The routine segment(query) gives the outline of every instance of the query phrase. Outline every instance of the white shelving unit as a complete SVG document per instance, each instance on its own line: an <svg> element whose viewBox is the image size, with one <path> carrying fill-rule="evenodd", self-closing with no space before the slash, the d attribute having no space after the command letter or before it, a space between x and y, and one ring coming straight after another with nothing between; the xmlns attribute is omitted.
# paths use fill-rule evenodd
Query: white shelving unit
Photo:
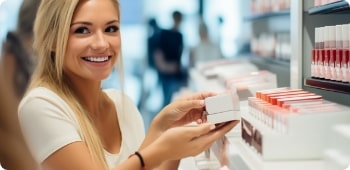
<svg viewBox="0 0 350 170"><path fill-rule="evenodd" d="M291 0L290 14L283 13L283 15L290 15L290 31L292 52L289 65L281 65L288 69L286 77L289 81L289 86L293 88L300 88L323 96L326 100L345 105L350 106L350 83L341 83L337 82L311 78L311 51L314 47L314 31L316 27L341 24L350 23L350 8L347 1L345 0L330 4L317 7L314 7L314 0ZM270 161L263 160L258 153L241 139L240 134L240 126L231 133L227 135L230 145L228 154L230 170L297 170L328 170L326 159L306 160L292 160ZM252 16L249 22L262 22L261 19L268 20L280 14L274 14L259 16ZM242 100L241 105L241 112L247 112L247 103ZM260 60L272 66L280 66L279 64L266 60Z"/></svg>

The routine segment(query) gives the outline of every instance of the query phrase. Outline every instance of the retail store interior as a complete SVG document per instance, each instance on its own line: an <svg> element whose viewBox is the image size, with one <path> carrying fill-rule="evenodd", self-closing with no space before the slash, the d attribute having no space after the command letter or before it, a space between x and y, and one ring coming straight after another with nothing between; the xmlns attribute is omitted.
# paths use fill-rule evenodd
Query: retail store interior
<svg viewBox="0 0 350 170"><path fill-rule="evenodd" d="M170 29L173 24L172 13L176 11L182 12L182 20L179 30L183 37L183 49L181 53L181 68L183 75L181 82L171 96L171 100L199 91L212 91L219 95L230 94L228 105L229 115L226 120L214 118L221 122L237 119L241 122L223 138L215 143L209 150L197 156L184 159L180 162L179 170L329 170L339 170L350 169L350 62L349 58L350 44L350 9L348 0L119 0L121 5L121 19L122 53L124 65L124 82L122 87L116 68L109 77L102 82L102 88L123 88L124 92L135 102L143 118L146 131L155 115L164 107L164 94L162 88L163 83L157 69L152 66L149 57L149 39L157 31L149 26L151 22L158 24L159 29ZM16 28L19 6L23 0L0 0L0 40L4 41L8 31ZM205 40L200 38L204 24L208 35L208 46L200 47ZM223 108L227 100L212 107Z"/></svg>

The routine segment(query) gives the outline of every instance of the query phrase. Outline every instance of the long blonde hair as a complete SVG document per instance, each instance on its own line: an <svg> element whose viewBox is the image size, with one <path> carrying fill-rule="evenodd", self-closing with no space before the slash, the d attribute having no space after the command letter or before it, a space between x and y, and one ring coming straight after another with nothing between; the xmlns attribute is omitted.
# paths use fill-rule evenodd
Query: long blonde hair
<svg viewBox="0 0 350 170"><path fill-rule="evenodd" d="M56 92L71 108L75 115L81 129L80 135L87 146L94 160L99 161L96 163L104 165L104 169L108 169L107 163L104 154L103 146L96 129L93 124L88 114L81 104L68 84L63 72L63 63L66 51L71 21L75 10L80 0L42 0L37 15L34 25L34 49L38 57L38 64L33 76L28 90L41 86L46 87ZM123 80L122 71L122 58L119 53L118 62L119 75ZM117 0L111 0L114 4L120 18L119 4Z"/></svg>

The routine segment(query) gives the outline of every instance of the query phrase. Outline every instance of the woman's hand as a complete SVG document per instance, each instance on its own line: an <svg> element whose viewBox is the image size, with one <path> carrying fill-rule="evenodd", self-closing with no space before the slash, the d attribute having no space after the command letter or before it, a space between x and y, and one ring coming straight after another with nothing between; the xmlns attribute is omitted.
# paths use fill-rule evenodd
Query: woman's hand
<svg viewBox="0 0 350 170"><path fill-rule="evenodd" d="M145 155L146 159L146 164L155 165L159 165L161 162L169 160L177 160L185 157L197 155L210 147L214 142L222 137L240 121L232 121L230 122L224 123L219 126L215 127L215 125L209 123L205 123L194 126L183 126L171 128L163 133L153 142L149 146L144 148L140 150L141 154Z"/></svg>
<svg viewBox="0 0 350 170"><path fill-rule="evenodd" d="M180 98L171 103L161 110L153 120L150 126L146 137L141 147L142 148L147 146L159 137L162 133L170 128L184 125L190 123L194 121L201 123L203 118L203 112L205 108L204 99L207 97L215 95L214 93L208 92L203 93L197 93Z"/></svg>
<svg viewBox="0 0 350 170"><path fill-rule="evenodd" d="M200 123L205 121L205 117L203 117L203 111L205 110L205 106L204 99L208 97L216 95L215 93L209 92L206 92L202 93L197 93L178 99L171 103L161 110L161 111L155 118L151 126L155 126L158 130L163 131L164 131L172 127L180 126L196 121L194 122Z"/></svg>

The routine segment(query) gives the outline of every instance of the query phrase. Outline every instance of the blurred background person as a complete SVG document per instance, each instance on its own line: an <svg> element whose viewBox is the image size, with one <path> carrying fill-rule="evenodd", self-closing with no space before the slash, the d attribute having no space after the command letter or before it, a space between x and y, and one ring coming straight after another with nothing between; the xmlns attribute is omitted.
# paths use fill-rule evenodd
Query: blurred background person
<svg viewBox="0 0 350 170"><path fill-rule="evenodd" d="M198 29L198 34L200 39L199 43L190 50L189 58L190 60L190 67L194 67L197 64L203 62L211 61L216 60L223 58L223 57L219 44L215 43L211 40L208 32L208 28L206 24L203 20L200 20L199 26Z"/></svg>
<svg viewBox="0 0 350 170"><path fill-rule="evenodd" d="M176 10L172 13L173 25L171 29L162 29L159 36L159 41L154 57L155 64L159 77L159 81L161 82L163 95L163 105L161 106L166 106L172 100L172 95L180 89L180 87L184 85L187 79L184 75L182 69L181 59L183 52L184 47L183 36L180 31L180 27L183 17L182 13Z"/></svg>
<svg viewBox="0 0 350 170"><path fill-rule="evenodd" d="M0 61L1 71L6 73L2 84L7 83L7 86L11 88L10 90L14 92L18 99L22 97L27 85L35 63L32 47L33 37L33 23L35 19L37 9L41 0L24 0L20 8L18 20L16 29L8 32L6 36L5 40L2 46L2 56Z"/></svg>
<svg viewBox="0 0 350 170"><path fill-rule="evenodd" d="M159 38L160 33L161 29L157 22L157 21L154 17L150 17L146 23L146 39L145 37L146 52L143 64L142 65L142 76L140 76L141 88L140 100L138 102L138 107L142 112L146 130L153 119L153 117L158 113L159 107L152 102L151 106L146 105L153 100L152 95L154 95L159 89L160 84L157 71L155 65L154 58L155 51L158 44Z"/></svg>
<svg viewBox="0 0 350 170"><path fill-rule="evenodd" d="M0 91L1 117L0 121L1 148L1 154L0 156L1 166L7 169L34 169L36 166L32 157L24 142L22 134L20 130L17 115L17 110L18 104L26 89L35 64L35 59L32 48L33 36L33 25L37 10L40 4L40 0L23 0L19 11L16 29L8 32L2 46L0 62L0 76L1 82Z"/></svg>
<svg viewBox="0 0 350 170"><path fill-rule="evenodd" d="M154 57L157 46L159 42L159 37L161 29L158 24L155 18L150 18L147 22L147 40L146 44L147 48L146 60L145 65L143 69L143 74L141 82L142 84L142 89L141 98L138 106L139 108L143 108L146 100L148 99L152 90L157 87L159 83L158 78L159 80L156 70L155 62L154 61L155 57ZM149 81L149 79L155 80L153 81Z"/></svg>
<svg viewBox="0 0 350 170"><path fill-rule="evenodd" d="M141 88L141 95L140 99L138 103L138 108L152 113L146 113L151 115L148 115L152 117L156 114L156 112L154 113L145 106L146 105L146 101L150 98L152 92L158 88L160 83L159 82L158 74L157 73L155 63L154 61L155 57L154 57L157 46L159 43L159 37L161 30L160 26L158 25L157 20L153 17L152 17L147 20L146 30L147 32L147 37L146 44L147 48L145 62L142 73L141 80L142 85Z"/></svg>
<svg viewBox="0 0 350 170"><path fill-rule="evenodd" d="M148 64L149 68L154 69L155 69L154 54L157 47L157 45L159 42L159 37L161 30L161 29L158 24L155 18L150 18L148 22L147 32L148 36L147 41L147 54Z"/></svg>

